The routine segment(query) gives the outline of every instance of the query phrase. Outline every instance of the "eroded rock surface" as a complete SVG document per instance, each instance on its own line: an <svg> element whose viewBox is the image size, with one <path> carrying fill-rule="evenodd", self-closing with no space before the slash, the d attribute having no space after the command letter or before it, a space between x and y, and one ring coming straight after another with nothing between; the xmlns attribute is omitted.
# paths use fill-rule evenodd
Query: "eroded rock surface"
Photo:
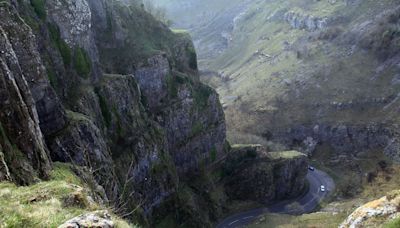
<svg viewBox="0 0 400 228"><path fill-rule="evenodd" d="M60 228L89 228L93 227L100 228L111 228L115 227L111 217L106 211L97 211L90 213L79 216L67 221L63 224L58 227Z"/></svg>
<svg viewBox="0 0 400 228"><path fill-rule="evenodd" d="M305 180L307 173L308 162L306 156L301 153L293 151L285 152L266 152L264 148L260 146L246 146L233 146L233 151L229 156L225 162L224 169L226 173L225 186L228 196L232 199L246 200L248 199L260 202L269 203L273 201L295 197L303 193L305 188ZM290 153L290 157L286 156Z"/></svg>
<svg viewBox="0 0 400 228"><path fill-rule="evenodd" d="M340 226L340 228L379 227L383 223L388 222L393 219L400 217L400 191L395 191L377 200L372 201L358 208L351 214L348 217Z"/></svg>

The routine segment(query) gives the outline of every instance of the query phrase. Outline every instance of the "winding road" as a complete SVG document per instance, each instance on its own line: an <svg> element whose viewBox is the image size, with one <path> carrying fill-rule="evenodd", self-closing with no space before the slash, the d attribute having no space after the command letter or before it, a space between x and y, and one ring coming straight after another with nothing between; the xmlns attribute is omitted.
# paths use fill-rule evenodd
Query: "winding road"
<svg viewBox="0 0 400 228"><path fill-rule="evenodd" d="M313 212L313 211L318 205L328 194L334 190L335 186L333 179L326 173L322 171L316 169L313 171L309 171L307 175L307 179L309 182L309 191L301 197L295 199L282 201L268 206L268 207L251 210L233 215L225 219L217 225L217 228L233 228L242 227L252 222L262 215L269 213L296 214L301 214ZM322 192L320 188L321 185L325 185L326 191ZM297 206L292 208L291 206L294 202Z"/></svg>

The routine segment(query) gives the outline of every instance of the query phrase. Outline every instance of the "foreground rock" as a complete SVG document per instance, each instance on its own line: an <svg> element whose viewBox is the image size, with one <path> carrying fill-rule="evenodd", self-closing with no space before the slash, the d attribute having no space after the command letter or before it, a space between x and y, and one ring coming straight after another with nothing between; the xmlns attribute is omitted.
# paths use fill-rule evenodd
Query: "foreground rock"
<svg viewBox="0 0 400 228"><path fill-rule="evenodd" d="M356 209L340 226L340 228L351 228L372 227L376 227L380 226L384 223L397 218L400 218L400 191L394 191L386 196L374 201L372 201Z"/></svg>
<svg viewBox="0 0 400 228"><path fill-rule="evenodd" d="M113 228L114 226L114 222L113 222L111 217L108 213L107 211L96 211L90 213L79 216L72 219L59 226L59 228L94 228L92 227L99 228Z"/></svg>

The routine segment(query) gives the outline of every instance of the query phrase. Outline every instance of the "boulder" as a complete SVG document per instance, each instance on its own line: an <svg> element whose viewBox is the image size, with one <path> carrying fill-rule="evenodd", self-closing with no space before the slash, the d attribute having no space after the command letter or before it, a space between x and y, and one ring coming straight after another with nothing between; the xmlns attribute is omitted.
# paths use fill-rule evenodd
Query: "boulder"
<svg viewBox="0 0 400 228"><path fill-rule="evenodd" d="M114 222L113 222L111 217L108 213L107 211L96 211L90 213L84 214L67 221L63 224L58 227L59 228L113 228L114 226Z"/></svg>

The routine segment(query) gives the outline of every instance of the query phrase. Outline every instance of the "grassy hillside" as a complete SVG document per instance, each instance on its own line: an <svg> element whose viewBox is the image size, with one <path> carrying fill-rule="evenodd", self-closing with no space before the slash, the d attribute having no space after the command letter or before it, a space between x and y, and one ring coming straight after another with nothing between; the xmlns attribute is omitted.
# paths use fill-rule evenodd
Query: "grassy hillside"
<svg viewBox="0 0 400 228"><path fill-rule="evenodd" d="M248 131L259 134L273 128L284 128L297 123L326 122L349 122L382 121L382 109L387 100L397 96L400 87L392 83L395 76L395 66L380 67L383 61L371 52L354 46L358 38L353 36L352 29L358 29L359 23L367 20L392 5L397 3L389 0L384 2L365 1L358 7L348 6L341 2L331 4L326 1L311 2L305 1L272 1L254 3L237 23L237 27L232 32L232 44L221 56L204 63L204 68L219 72L225 83L219 84L218 90L227 109L227 118L230 128L244 132ZM324 30L312 32L292 28L286 21L282 20L282 15L289 10L300 11L307 15L327 17L332 21L330 26ZM334 111L332 106L339 103L364 104L366 110L356 108Z"/></svg>
<svg viewBox="0 0 400 228"><path fill-rule="evenodd" d="M98 203L94 201L96 194L90 190L87 184L77 177L71 169L70 165L66 164L56 163L54 169L51 174L51 180L40 182L31 186L23 187L18 187L13 184L4 182L0 183L0 227L56 227L60 225L64 222L76 216L86 213L99 210L107 210L106 206ZM116 216L112 216L115 226L122 228L134 227Z"/></svg>
<svg viewBox="0 0 400 228"><path fill-rule="evenodd" d="M189 28L199 53L199 68L207 72L202 78L217 89L226 108L226 115L231 140L236 139L232 132L260 136L271 130L301 124L320 122L328 123L333 122L356 123L397 121L397 115L393 115L393 106L385 107L396 98L400 89L398 81L398 69L391 59L398 51L399 24L397 11L391 16L384 14L399 4L394 0L375 1L371 0L361 1L296 1L292 0L242 1L200 1L155 0L157 4L166 7L172 20L176 21L175 26ZM326 19L328 25L322 29L312 30L294 28L285 18L286 12L293 12L300 16Z"/></svg>

